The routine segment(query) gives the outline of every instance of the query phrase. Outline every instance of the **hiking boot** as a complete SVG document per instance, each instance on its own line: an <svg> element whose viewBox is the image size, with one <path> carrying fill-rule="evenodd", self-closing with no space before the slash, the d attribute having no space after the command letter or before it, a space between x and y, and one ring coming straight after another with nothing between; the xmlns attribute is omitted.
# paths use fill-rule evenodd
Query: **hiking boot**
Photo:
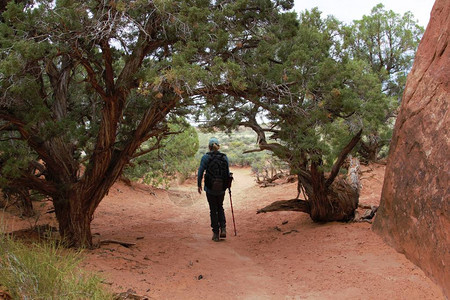
<svg viewBox="0 0 450 300"><path fill-rule="evenodd" d="M212 240L216 242L219 242L219 233L213 233Z"/></svg>
<svg viewBox="0 0 450 300"><path fill-rule="evenodd" d="M226 238L226 228L224 227L225 228L221 228L220 233L220 238Z"/></svg>

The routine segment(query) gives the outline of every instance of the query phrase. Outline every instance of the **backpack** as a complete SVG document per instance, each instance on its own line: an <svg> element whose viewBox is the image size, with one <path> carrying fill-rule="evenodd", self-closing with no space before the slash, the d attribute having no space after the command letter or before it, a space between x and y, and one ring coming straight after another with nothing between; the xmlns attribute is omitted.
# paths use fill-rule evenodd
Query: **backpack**
<svg viewBox="0 0 450 300"><path fill-rule="evenodd" d="M225 191L229 186L230 181L228 164L226 158L226 154L220 153L208 152L210 153L206 153L211 157L209 161L206 168L205 180L205 184L208 189L216 192L221 191Z"/></svg>

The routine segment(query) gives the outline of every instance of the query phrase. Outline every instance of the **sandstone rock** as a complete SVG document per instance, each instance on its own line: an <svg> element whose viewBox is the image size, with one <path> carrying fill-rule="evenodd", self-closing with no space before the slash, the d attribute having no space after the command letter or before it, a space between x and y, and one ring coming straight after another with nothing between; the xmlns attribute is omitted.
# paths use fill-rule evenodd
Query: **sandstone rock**
<svg viewBox="0 0 450 300"><path fill-rule="evenodd" d="M431 15L430 21L417 52L413 68L408 77L400 112L396 123L386 170L380 205L373 227L385 240L421 268L442 287L446 296L450 298L450 276L449 272L450 258L450 229L449 202L450 176L449 165L449 131L450 125L448 109L450 96L450 48L449 44L450 26L450 0L436 0Z"/></svg>

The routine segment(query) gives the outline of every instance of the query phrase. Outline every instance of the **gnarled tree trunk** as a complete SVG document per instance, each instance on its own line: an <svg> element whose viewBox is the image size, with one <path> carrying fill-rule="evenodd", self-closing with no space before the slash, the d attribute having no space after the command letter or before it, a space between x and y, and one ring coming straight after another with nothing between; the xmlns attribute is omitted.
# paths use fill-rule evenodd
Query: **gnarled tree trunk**
<svg viewBox="0 0 450 300"><path fill-rule="evenodd" d="M258 210L258 213L264 212L281 211L298 211L308 213L314 222L345 221L353 220L359 201L359 182L358 178L354 176L354 170L350 168L349 173L351 182L343 178L337 176L340 168L350 152L353 149L360 139L362 131L358 133L341 152L327 179L322 169L319 162L312 162L309 169L302 165L298 174L298 197L302 190L308 200L294 199L275 202L263 208Z"/></svg>
<svg viewBox="0 0 450 300"><path fill-rule="evenodd" d="M310 215L313 221L317 222L340 221L350 221L354 216L355 211L358 206L359 198L359 193L344 179L340 177L333 181L331 185L327 185L323 172L319 171L316 165L314 163L311 167L310 177L307 173L300 173L298 177L299 179L299 183L304 187L310 206Z"/></svg>
<svg viewBox="0 0 450 300"><path fill-rule="evenodd" d="M264 212L283 211L297 211L309 214L312 220L316 222L345 221L352 221L359 202L359 187L358 183L352 182L339 176L330 186L327 186L324 174L316 169L315 171L308 172L302 171L298 176L299 183L299 188L303 188L308 200L294 199L277 201L265 207L258 210L258 213Z"/></svg>
<svg viewBox="0 0 450 300"><path fill-rule="evenodd" d="M59 198L53 200L56 217L58 221L60 235L68 247L75 247L79 248L82 247L89 248L93 246L92 239L91 228L92 214L84 209L82 203L83 203L79 197L80 193L75 192L73 195L67 198Z"/></svg>

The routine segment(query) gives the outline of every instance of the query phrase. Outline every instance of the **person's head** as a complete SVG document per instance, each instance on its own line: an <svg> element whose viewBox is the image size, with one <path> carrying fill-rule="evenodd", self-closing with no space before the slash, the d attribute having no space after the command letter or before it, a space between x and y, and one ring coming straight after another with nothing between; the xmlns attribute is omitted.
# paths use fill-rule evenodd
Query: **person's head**
<svg viewBox="0 0 450 300"><path fill-rule="evenodd" d="M220 149L220 145L218 139L214 137L212 137L209 141L209 150L212 151L218 151Z"/></svg>

